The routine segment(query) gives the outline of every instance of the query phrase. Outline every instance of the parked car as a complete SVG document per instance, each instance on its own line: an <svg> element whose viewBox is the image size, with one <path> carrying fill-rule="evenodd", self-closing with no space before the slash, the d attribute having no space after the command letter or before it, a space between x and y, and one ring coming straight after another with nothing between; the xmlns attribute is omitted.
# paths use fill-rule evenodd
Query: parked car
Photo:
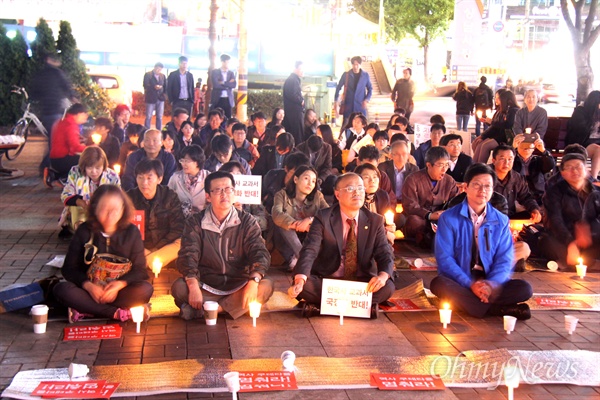
<svg viewBox="0 0 600 400"><path fill-rule="evenodd" d="M123 80L119 75L103 73L91 73L89 75L92 80L102 88L105 89L108 95L115 104L125 104L131 107L132 103L132 91L126 87Z"/></svg>

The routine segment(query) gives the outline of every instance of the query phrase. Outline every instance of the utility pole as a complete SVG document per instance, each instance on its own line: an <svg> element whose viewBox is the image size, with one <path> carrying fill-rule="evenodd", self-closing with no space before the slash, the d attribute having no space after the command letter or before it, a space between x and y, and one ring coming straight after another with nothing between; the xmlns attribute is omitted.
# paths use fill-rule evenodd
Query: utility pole
<svg viewBox="0 0 600 400"><path fill-rule="evenodd" d="M245 4L246 0L239 0L240 17L239 24L239 35L238 50L239 54L238 77L238 89L236 105L236 118L244 124L247 119L248 80L247 60L248 62L247 39L247 31L245 17Z"/></svg>
<svg viewBox="0 0 600 400"><path fill-rule="evenodd" d="M216 65L216 53L215 44L217 37L216 27L217 19L217 13L219 8L216 0L211 0L210 11L209 34L209 39L210 43L208 55L209 55L209 63L207 85L207 91L205 97L205 106L204 113L208 114L212 89L211 72L215 69Z"/></svg>

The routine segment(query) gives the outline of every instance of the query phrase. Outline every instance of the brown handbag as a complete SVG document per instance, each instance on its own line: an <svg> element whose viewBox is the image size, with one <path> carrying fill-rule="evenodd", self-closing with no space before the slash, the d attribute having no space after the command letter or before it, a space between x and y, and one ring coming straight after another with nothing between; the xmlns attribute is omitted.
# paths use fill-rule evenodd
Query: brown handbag
<svg viewBox="0 0 600 400"><path fill-rule="evenodd" d="M89 281L100 286L104 286L113 281L118 279L123 275L129 272L132 266L131 262L128 258L114 255L109 253L101 253L97 254L98 248L93 245L93 233L85 246L84 261L89 267L87 273L87 277ZM89 255L91 251L91 260Z"/></svg>
<svg viewBox="0 0 600 400"><path fill-rule="evenodd" d="M345 103L345 99L348 86L348 80L349 74L350 73L346 72L346 77L344 87L344 91L342 96L342 100L340 104L338 115L343 115L345 111L346 107Z"/></svg>

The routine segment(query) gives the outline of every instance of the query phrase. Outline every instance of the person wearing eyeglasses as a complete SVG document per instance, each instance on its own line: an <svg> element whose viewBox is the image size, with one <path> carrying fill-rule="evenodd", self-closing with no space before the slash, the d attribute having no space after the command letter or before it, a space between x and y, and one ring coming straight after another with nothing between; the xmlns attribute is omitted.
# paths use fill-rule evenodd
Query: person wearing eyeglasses
<svg viewBox="0 0 600 400"><path fill-rule="evenodd" d="M511 272L513 264L513 242L507 216L494 208L489 202L494 192L495 171L489 166L484 164L474 164L465 172L466 199L458 205L447 210L440 216L435 241L435 255L438 266L438 276L431 281L430 289L441 301L450 303L454 309L459 309L476 318L482 318L488 315L504 316L509 315L525 321L531 317L529 306L525 303L532 295L531 285L523 280L511 279Z"/></svg>
<svg viewBox="0 0 600 400"><path fill-rule="evenodd" d="M406 221L402 229L405 237L415 238L417 245L429 249L433 243L435 225L443 212L444 205L451 199L458 194L459 190L454 179L448 173L450 156L444 147L433 146L425 154L425 168L411 174L407 176L402 187L402 196L403 212L406 217Z"/></svg>
<svg viewBox="0 0 600 400"><path fill-rule="evenodd" d="M154 159L146 159L139 162L135 168L135 172L137 187L126 192L131 199L136 210L144 211L144 227L143 232L144 250L147 265L150 269L155 258L159 258L165 266L176 259L180 248L181 236L183 232L184 218L180 201L176 193L167 187L160 185L164 175L164 169L160 160Z"/></svg>
<svg viewBox="0 0 600 400"><path fill-rule="evenodd" d="M347 173L337 178L334 191L338 204L318 211L315 215L308 234L304 241L294 272L294 281L288 292L290 297L304 300L303 315L309 317L316 313L321 302L322 278L328 278L368 282L367 290L373 293L371 318L377 318L378 304L387 301L394 292L393 273L394 254L387 240L383 217L364 208L365 194L365 186L361 177L354 173Z"/></svg>
<svg viewBox="0 0 600 400"><path fill-rule="evenodd" d="M545 147L543 140L536 134L537 139L533 142L526 140L524 134L517 134L513 141L513 147L518 150L512 169L525 177L530 191L541 206L542 202L542 197L545 191L546 183L545 175L553 170L555 166L555 161L552 155ZM539 151L542 155L534 155L535 150Z"/></svg>
<svg viewBox="0 0 600 400"><path fill-rule="evenodd" d="M207 205L203 211L194 215L186 221L177 263L177 267L182 276L173 283L171 291L176 304L180 309L180 317L185 320L200 318L203 314L202 307L204 301L215 301L219 303L219 312L225 312L235 319L241 316L248 311L250 302L257 301L261 304L265 304L273 293L273 282L266 275L271 262L271 258L261 234L261 229L252 215L236 207L235 183L233 175L227 172L217 171L207 175L204 183Z"/></svg>

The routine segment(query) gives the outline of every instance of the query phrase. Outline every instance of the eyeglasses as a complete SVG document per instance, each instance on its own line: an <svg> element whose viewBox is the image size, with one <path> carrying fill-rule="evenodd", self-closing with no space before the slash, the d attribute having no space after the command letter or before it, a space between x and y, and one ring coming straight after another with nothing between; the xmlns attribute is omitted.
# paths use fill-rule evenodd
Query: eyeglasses
<svg viewBox="0 0 600 400"><path fill-rule="evenodd" d="M348 186L344 188L339 188L339 190L344 190L348 192L348 193L361 192L365 192L365 187L363 186Z"/></svg>
<svg viewBox="0 0 600 400"><path fill-rule="evenodd" d="M223 188L217 188L210 191L211 194L214 195L221 195L224 193L229 195L230 194L234 193L235 189L232 187L227 187Z"/></svg>
<svg viewBox="0 0 600 400"><path fill-rule="evenodd" d="M586 168L582 165L577 165L579 166L568 166L563 168L563 171L571 172L576 171L580 172L584 170Z"/></svg>
<svg viewBox="0 0 600 400"><path fill-rule="evenodd" d="M179 163L182 164L186 164L194 162L194 160L188 159L179 159Z"/></svg>
<svg viewBox="0 0 600 400"><path fill-rule="evenodd" d="M438 167L436 168L444 169L448 169L450 166L450 164L448 163L435 163L434 166Z"/></svg>
<svg viewBox="0 0 600 400"><path fill-rule="evenodd" d="M493 190L493 186L491 185L484 185L477 183L471 183L470 186L474 189L478 191L480 191L489 192Z"/></svg>
<svg viewBox="0 0 600 400"><path fill-rule="evenodd" d="M525 146L521 146L520 149L523 150L531 151L535 149L535 147Z"/></svg>

